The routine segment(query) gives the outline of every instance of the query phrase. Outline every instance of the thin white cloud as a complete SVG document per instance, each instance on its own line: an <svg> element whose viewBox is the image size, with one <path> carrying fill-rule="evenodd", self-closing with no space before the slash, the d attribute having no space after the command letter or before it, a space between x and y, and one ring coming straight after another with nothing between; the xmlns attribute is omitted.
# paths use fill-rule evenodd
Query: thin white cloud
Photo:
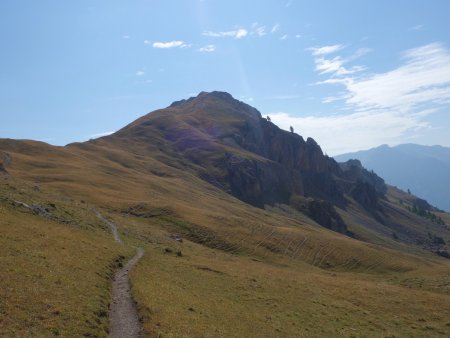
<svg viewBox="0 0 450 338"><path fill-rule="evenodd" d="M374 74L364 78L347 78L343 83L350 97L345 102L356 109L393 109L408 112L422 104L433 103L437 104L450 98L450 53L441 43L433 43L424 46L408 50L403 53L403 65L389 72Z"/></svg>
<svg viewBox="0 0 450 338"><path fill-rule="evenodd" d="M288 37L288 35L286 34L284 35L281 37L280 36L280 40L286 40Z"/></svg>
<svg viewBox="0 0 450 338"><path fill-rule="evenodd" d="M331 103L337 101L343 100L348 97L347 94L339 94L341 95L333 96L329 96L325 97L322 99L322 103Z"/></svg>
<svg viewBox="0 0 450 338"><path fill-rule="evenodd" d="M197 51L202 52L214 52L216 49L215 45L211 44L209 45L207 45L198 49L197 50Z"/></svg>
<svg viewBox="0 0 450 338"><path fill-rule="evenodd" d="M330 45L319 47L313 47L308 49L311 50L313 55L316 56L326 55L329 54L334 53L344 48L344 46L340 44L336 44L334 45Z"/></svg>
<svg viewBox="0 0 450 338"><path fill-rule="evenodd" d="M153 42L152 45L155 48L163 49L176 48L187 48L191 47L191 45L184 42L185 41L177 40L173 40L175 41L161 42ZM150 44L150 41L146 40L145 39L144 44Z"/></svg>
<svg viewBox="0 0 450 338"><path fill-rule="evenodd" d="M291 124L301 135L314 137L328 153L335 154L373 147L383 143L396 144L410 140L423 131L432 127L428 119L429 115L450 104L450 52L442 43L433 43L408 50L402 54L401 63L398 67L386 72L371 74L362 74L366 66L354 66L344 67L344 65L367 53L368 49L358 50L349 57L335 56L330 58L326 56L343 48L318 48L311 50L315 60L317 73L329 76L316 84L339 86L339 92L335 95L324 97L321 102L328 103L341 101L344 105L340 108L353 113L328 116L293 117L283 113L271 114L272 120L287 130Z"/></svg>
<svg viewBox="0 0 450 338"><path fill-rule="evenodd" d="M275 24L272 28L270 32L273 33L274 33L280 30L281 27L280 24L276 23L278 24Z"/></svg>
<svg viewBox="0 0 450 338"><path fill-rule="evenodd" d="M248 35L248 31L244 29L240 28L242 29L238 29L235 34L235 38L239 39L244 37Z"/></svg>
<svg viewBox="0 0 450 338"><path fill-rule="evenodd" d="M425 27L424 26L423 24L420 24L410 27L410 30L421 30Z"/></svg>
<svg viewBox="0 0 450 338"><path fill-rule="evenodd" d="M266 35L267 34L266 27L255 22L255 23L252 24L252 28L251 33L253 35L257 35L261 37Z"/></svg>
<svg viewBox="0 0 450 338"><path fill-rule="evenodd" d="M360 48L356 50L351 56L347 58L347 61L352 61L357 59L363 56L372 51L372 49L368 48Z"/></svg>
<svg viewBox="0 0 450 338"><path fill-rule="evenodd" d="M364 66L354 66L350 68L344 67L344 64L351 60L347 59L344 59L338 56L331 59L326 59L322 57L315 59L316 66L316 70L321 74L333 73L336 75L347 75L362 71L366 69Z"/></svg>
<svg viewBox="0 0 450 338"><path fill-rule="evenodd" d="M339 56L334 56L333 58L329 58L329 54L333 54L345 48L344 46L340 44L326 46L309 48L313 55L316 66L316 70L321 74L326 74L331 73L338 76L353 74L357 72L360 72L366 69L364 66L353 66L349 68L343 65L357 59L363 56L372 50L365 48L360 48L353 53L353 54L346 58Z"/></svg>
<svg viewBox="0 0 450 338"><path fill-rule="evenodd" d="M243 28L239 28L239 29L228 31L215 32L211 31L206 31L202 33L204 36L213 37L230 37L238 39L245 37L249 34L247 30Z"/></svg>
<svg viewBox="0 0 450 338"><path fill-rule="evenodd" d="M259 24L258 22L254 22L251 26L246 28L240 27L232 30L226 31L205 31L201 34L208 37L221 38L230 38L241 39L245 37L252 36L263 37L269 34L275 33L279 31L281 26L277 23L270 28L267 28L267 26Z"/></svg>
<svg viewBox="0 0 450 338"><path fill-rule="evenodd" d="M296 34L295 37L295 38L299 39L297 38L301 38L301 35L300 34Z"/></svg>
<svg viewBox="0 0 450 338"><path fill-rule="evenodd" d="M122 38L125 39L130 39L130 36L128 35L123 35Z"/></svg>
<svg viewBox="0 0 450 338"><path fill-rule="evenodd" d="M145 75L145 72L141 70L137 71L135 75L137 76L141 76Z"/></svg>

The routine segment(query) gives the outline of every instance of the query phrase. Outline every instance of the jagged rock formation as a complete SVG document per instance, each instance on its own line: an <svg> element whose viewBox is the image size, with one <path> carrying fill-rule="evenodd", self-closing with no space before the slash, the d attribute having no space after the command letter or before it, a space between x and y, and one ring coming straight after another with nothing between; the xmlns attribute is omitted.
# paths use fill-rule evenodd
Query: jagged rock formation
<svg viewBox="0 0 450 338"><path fill-rule="evenodd" d="M347 232L345 224L336 212L334 206L344 208L347 204L346 193L367 208L378 208L377 200L385 191L384 181L363 169L360 163L351 163L343 167L323 153L319 145L311 138L305 140L297 134L282 130L266 119L254 108L233 98L230 94L222 92L202 92L196 97L175 102L167 108L153 112L139 119L108 138L118 143L133 140L154 146L168 155L167 161L174 166L193 170L199 177L224 190L241 200L258 207L274 203L290 204L292 196L303 196L311 199L302 210L321 225L339 232Z"/></svg>
<svg viewBox="0 0 450 338"><path fill-rule="evenodd" d="M349 235L353 235L348 231L346 224L330 202L311 198L305 198L301 196L292 196L290 201L290 205L299 211L307 215L312 219L322 226L334 231Z"/></svg>
<svg viewBox="0 0 450 338"><path fill-rule="evenodd" d="M356 160L348 160L347 162L338 164L342 171L342 176L351 184L346 184L345 187L346 192L366 209L371 212L375 212L381 209L379 202L379 199L384 197L387 191L387 187L383 179L376 175L373 171L371 173L363 167L360 161Z"/></svg>

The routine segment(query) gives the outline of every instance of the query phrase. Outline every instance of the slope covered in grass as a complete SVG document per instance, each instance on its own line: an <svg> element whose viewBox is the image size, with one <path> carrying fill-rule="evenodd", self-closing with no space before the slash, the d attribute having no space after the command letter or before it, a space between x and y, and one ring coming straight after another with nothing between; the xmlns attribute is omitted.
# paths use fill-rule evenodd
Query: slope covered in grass
<svg viewBox="0 0 450 338"><path fill-rule="evenodd" d="M65 336L85 334L106 335L109 278L118 258L134 254L133 246L145 248L146 253L131 273L133 289L148 336L259 336L376 336L385 335L436 336L448 334L449 261L435 254L434 239L442 238L439 248L448 248L449 228L410 211L415 198L387 186L381 193L375 189L385 185L375 174L356 167L357 181L322 154L316 143L280 130L260 119L254 130L245 124L247 116L256 117L253 109L232 101L211 110L217 102L217 94L213 99L191 100L145 116L114 135L85 143L56 147L34 141L0 140L0 149L9 159L2 173L1 213L2 243L6 249L2 264L9 268L0 272L7 286L2 292L0 332L9 335L46 335L53 332ZM95 217L93 207L115 222L125 243L123 247L115 243L106 224ZM259 130L269 134L274 146L247 141L260 137ZM322 225L323 217L332 223L344 222L342 234ZM36 215L23 205L41 205ZM272 192L276 198L251 198ZM247 139L239 139L243 130L249 133ZM315 216L307 205L318 206ZM287 189L285 183L300 186ZM20 325L26 319L29 328ZM290 149L278 154L276 149ZM291 175L288 180L277 176ZM242 183L245 189L236 190Z"/></svg>
<svg viewBox="0 0 450 338"><path fill-rule="evenodd" d="M1 282L0 295L0 336L5 337L97 336L102 337L107 335L110 279L113 269L129 254L129 250L115 244L108 232L97 225L89 215L89 210L81 210L60 201L50 200L65 217L65 222L57 221L36 214L23 207L11 204L20 199L43 205L49 201L46 197L32 196L33 192L23 185L16 189L17 185L6 186L3 181L0 190L0 245L1 249L0 262L0 278Z"/></svg>

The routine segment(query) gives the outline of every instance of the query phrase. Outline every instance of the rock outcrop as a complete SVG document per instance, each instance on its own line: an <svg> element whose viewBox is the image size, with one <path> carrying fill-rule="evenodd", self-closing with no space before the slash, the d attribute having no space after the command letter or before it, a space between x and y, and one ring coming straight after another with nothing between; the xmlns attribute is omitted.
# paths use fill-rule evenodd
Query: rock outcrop
<svg viewBox="0 0 450 338"><path fill-rule="evenodd" d="M259 111L243 102L234 99L230 94L221 92L202 93L198 96L175 102L167 108L153 112L137 120L111 137L119 137L143 141L149 144L157 145L158 149L170 155L172 165L194 171L199 177L231 194L241 200L258 207L280 203L289 204L293 196L302 196L310 200L301 209L320 224L335 231L346 232L345 224L333 206L345 208L348 202L345 194L350 195L365 207L371 208L377 204L377 199L383 195L384 182L375 175L368 172L358 163L350 163L343 167L323 153L319 145L311 138L304 139L299 135L281 129L262 116ZM178 158L177 163L172 162L174 158Z"/></svg>
<svg viewBox="0 0 450 338"><path fill-rule="evenodd" d="M331 203L327 201L310 198L306 198L296 195L298 196L292 196L290 201L290 205L299 211L307 215L312 219L322 226L334 231L349 235L352 235L348 230L346 225L341 216L337 212L334 207Z"/></svg>

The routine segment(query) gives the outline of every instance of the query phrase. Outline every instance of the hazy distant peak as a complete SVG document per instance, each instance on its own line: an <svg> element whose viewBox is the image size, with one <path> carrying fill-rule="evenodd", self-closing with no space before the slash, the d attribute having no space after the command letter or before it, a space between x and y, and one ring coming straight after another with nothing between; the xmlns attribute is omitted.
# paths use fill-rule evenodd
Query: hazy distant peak
<svg viewBox="0 0 450 338"><path fill-rule="evenodd" d="M368 150L334 156L337 161L342 162L356 158L360 160L364 167L372 169L383 177L388 183L399 187L404 190L410 190L416 195L424 198L441 209L450 211L450 194L447 188L450 183L450 148L439 146L431 146L412 144L402 144L391 147L384 145Z"/></svg>

